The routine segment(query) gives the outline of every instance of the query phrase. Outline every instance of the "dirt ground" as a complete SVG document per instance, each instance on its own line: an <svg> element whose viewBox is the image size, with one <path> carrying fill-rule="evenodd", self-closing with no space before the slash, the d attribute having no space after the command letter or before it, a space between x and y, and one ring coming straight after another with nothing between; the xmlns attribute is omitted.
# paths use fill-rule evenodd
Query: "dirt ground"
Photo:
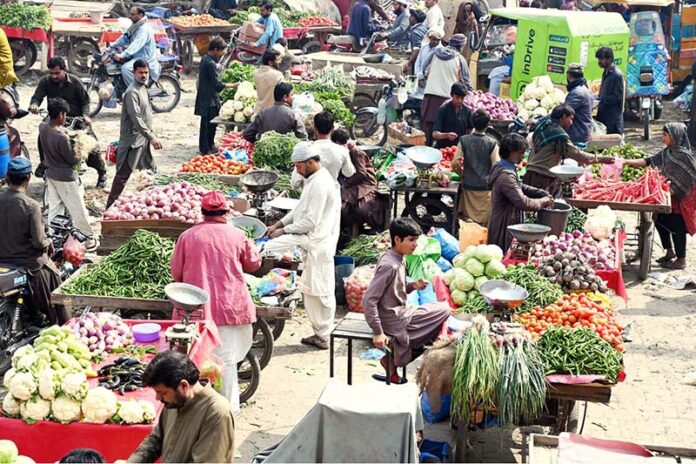
<svg viewBox="0 0 696 464"><path fill-rule="evenodd" d="M625 382L615 387L609 405L589 404L583 433L589 436L630 440L636 442L690 447L696 443L696 387L684 383L685 374L696 371L696 356L693 333L696 328L696 295L692 289L677 291L646 285L636 279L636 266L625 265L624 274L630 297L628 304L617 301L620 323L632 325L634 342L626 344L625 364L628 376ZM262 374L261 385L253 399L243 406L241 414L236 418L236 439L240 462L249 462L257 452L277 442L291 430L314 405L328 379L328 353L307 348L299 344L300 338L310 333L310 326L304 313L300 311L295 319L289 322L277 343L272 360ZM174 173L179 164L197 153L199 119L193 115L195 80L187 76L183 81L185 92L177 108L170 114L155 115L155 132L165 147L155 155L160 171ZM470 461L475 462L521 462L522 433L520 429L491 429L470 434ZM96 117L94 123L102 148L119 137L119 110L106 110ZM31 115L15 123L29 147L33 162L37 162L36 140L39 117ZM357 344L354 348L354 383L373 382L370 375L378 370L374 362L361 361L357 355L369 346ZM83 175L90 207L98 213L103 207L107 192L95 190L96 174L90 169ZM664 120L653 124L653 140L647 144L640 141L637 127L629 129L628 141L655 152L659 147L659 134ZM455 443L447 422L425 427L425 437ZM339 342L336 357L338 379L345 379L346 345ZM35 83L26 80L19 90L26 108ZM663 117L681 121L686 117L667 103ZM38 195L43 187L39 181L32 181L31 192ZM696 274L696 262L692 258L687 273ZM660 257L662 251L656 238L654 258ZM694 256L696 241L689 243L690 256ZM109 166L109 186L114 174L114 166ZM409 366L409 379L413 378L416 368ZM629 215L626 219L630 224L635 218ZM655 264L652 272L661 272Z"/></svg>

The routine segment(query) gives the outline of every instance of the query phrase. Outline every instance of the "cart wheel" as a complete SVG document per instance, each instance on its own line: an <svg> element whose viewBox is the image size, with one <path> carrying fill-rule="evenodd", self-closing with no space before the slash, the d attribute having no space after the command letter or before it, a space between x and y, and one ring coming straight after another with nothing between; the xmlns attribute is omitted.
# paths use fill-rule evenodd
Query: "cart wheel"
<svg viewBox="0 0 696 464"><path fill-rule="evenodd" d="M377 104L374 99L365 93L356 93L351 101L348 106L351 111L355 113L358 110L367 107L377 107Z"/></svg>
<svg viewBox="0 0 696 464"><path fill-rule="evenodd" d="M99 52L99 45L94 41L87 38L77 38L69 48L69 53L68 66L70 72L80 77L88 77L90 74L90 61L95 52Z"/></svg>
<svg viewBox="0 0 696 464"><path fill-rule="evenodd" d="M183 40L182 43L181 54L182 60L182 64L185 73L189 73L193 71L193 52L194 46L191 40Z"/></svg>
<svg viewBox="0 0 696 464"><path fill-rule="evenodd" d="M427 196L418 196L410 201L404 209L402 213L402 217L410 217L416 221L424 230L430 230L431 227L449 229L452 221L453 208L448 206L439 198L431 198Z"/></svg>
<svg viewBox="0 0 696 464"><path fill-rule="evenodd" d="M388 134L386 122L383 124L379 124L377 114L369 113L362 113L357 114L354 122L350 129L351 136L356 141L356 145L377 145L382 146L386 143Z"/></svg>
<svg viewBox="0 0 696 464"><path fill-rule="evenodd" d="M238 374L238 381L240 392L240 404L247 402L254 395L260 384L261 369L258 360L254 354L250 351L241 362L237 364Z"/></svg>
<svg viewBox="0 0 696 464"><path fill-rule="evenodd" d="M251 352L258 358L260 369L264 369L270 361L273 353L274 345L274 341L273 334L269 325L264 319L258 319L254 326L254 334Z"/></svg>
<svg viewBox="0 0 696 464"><path fill-rule="evenodd" d="M317 41L312 41L305 44L302 48L303 54L306 55L319 52L321 51L321 45L322 44Z"/></svg>
<svg viewBox="0 0 696 464"><path fill-rule="evenodd" d="M281 335L284 329L285 325L285 319L274 319L272 320L267 322L271 328L274 340L277 340Z"/></svg>
<svg viewBox="0 0 696 464"><path fill-rule="evenodd" d="M15 72L18 77L23 75L30 70L36 61L37 57L37 48L31 40L21 39L10 39L9 41L12 52Z"/></svg>
<svg viewBox="0 0 696 464"><path fill-rule="evenodd" d="M650 111L647 107L645 110L644 108L642 113L643 131L643 139L647 141L648 140L650 139Z"/></svg>

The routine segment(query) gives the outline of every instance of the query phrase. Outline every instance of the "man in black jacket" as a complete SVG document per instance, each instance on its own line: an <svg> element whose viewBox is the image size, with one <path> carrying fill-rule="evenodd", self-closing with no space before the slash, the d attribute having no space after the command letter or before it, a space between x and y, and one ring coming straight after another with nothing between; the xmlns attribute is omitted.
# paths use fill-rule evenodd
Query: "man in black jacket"
<svg viewBox="0 0 696 464"><path fill-rule="evenodd" d="M599 66L604 69L601 84L599 98L599 102L596 119L604 124L607 129L607 134L623 134L624 125L623 116L623 106L625 89L623 76L620 70L615 66L613 50L608 47L602 47L597 50L595 57L598 59Z"/></svg>
<svg viewBox="0 0 696 464"><path fill-rule="evenodd" d="M233 87L233 84L222 83L218 78L218 72L217 63L221 57L227 45L221 38L215 37L209 44L208 52L201 61L197 86L197 92L195 104L195 114L201 117L199 136L199 152L204 155L217 152L214 141L217 125L209 122L218 116L221 106L219 92L226 88Z"/></svg>

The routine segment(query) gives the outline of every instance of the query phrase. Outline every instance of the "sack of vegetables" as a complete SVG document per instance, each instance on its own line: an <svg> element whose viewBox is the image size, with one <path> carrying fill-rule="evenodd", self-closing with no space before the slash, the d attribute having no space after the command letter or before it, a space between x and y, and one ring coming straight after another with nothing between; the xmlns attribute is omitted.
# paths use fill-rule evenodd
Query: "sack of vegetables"
<svg viewBox="0 0 696 464"><path fill-rule="evenodd" d="M364 309L362 300L365 292L374 276L375 266L362 266L355 269L353 273L348 277L344 279L344 285L345 289L347 306L349 311L363 313Z"/></svg>

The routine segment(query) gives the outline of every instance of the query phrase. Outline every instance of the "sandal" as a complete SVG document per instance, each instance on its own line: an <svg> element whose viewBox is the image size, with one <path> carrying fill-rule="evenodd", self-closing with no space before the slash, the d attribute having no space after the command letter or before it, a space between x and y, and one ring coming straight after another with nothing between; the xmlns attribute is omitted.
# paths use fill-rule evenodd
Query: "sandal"
<svg viewBox="0 0 696 464"><path fill-rule="evenodd" d="M656 262L660 264L667 263L672 261L677 257L675 256L668 256L666 255L662 257L657 259Z"/></svg>
<svg viewBox="0 0 696 464"><path fill-rule="evenodd" d="M682 270L686 269L686 264L678 264L675 262L669 261L671 262L665 262L661 264L661 268L662 267L666 269L678 270Z"/></svg>
<svg viewBox="0 0 696 464"><path fill-rule="evenodd" d="M329 346L328 342L315 335L301 339L301 343L305 345L313 346L321 350L328 350Z"/></svg>
<svg viewBox="0 0 696 464"><path fill-rule="evenodd" d="M398 385L407 383L408 381L397 374L393 374L390 379L391 383L392 384L396 384ZM374 374L373 373L372 378L378 381L386 383L387 377L386 375L380 374Z"/></svg>

